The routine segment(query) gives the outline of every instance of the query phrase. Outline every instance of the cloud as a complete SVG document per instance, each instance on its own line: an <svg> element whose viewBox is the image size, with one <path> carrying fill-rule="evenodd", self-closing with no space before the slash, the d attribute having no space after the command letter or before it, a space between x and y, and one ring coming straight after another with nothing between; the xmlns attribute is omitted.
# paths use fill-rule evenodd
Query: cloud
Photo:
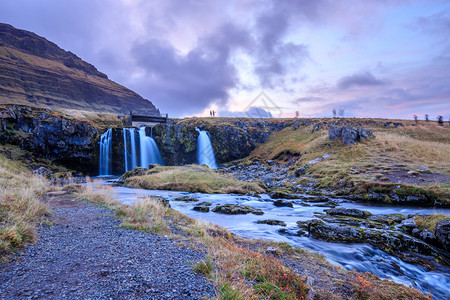
<svg viewBox="0 0 450 300"><path fill-rule="evenodd" d="M338 81L337 86L340 89L348 89L353 87L364 86L379 86L387 84L387 82L383 80L377 79L374 75L367 71L365 72L343 77Z"/></svg>
<svg viewBox="0 0 450 300"><path fill-rule="evenodd" d="M191 115L203 110L213 103L224 106L229 96L229 91L239 83L235 67L230 61L231 54L239 48L247 46L248 41L246 32L232 25L228 24L221 27L210 36L200 40L197 46L185 54L179 53L168 41L153 39L134 45L131 51L136 64L141 70L142 74L139 78L135 78L132 85L147 95L152 95L151 100L158 104L162 112L173 111L182 112L186 115Z"/></svg>

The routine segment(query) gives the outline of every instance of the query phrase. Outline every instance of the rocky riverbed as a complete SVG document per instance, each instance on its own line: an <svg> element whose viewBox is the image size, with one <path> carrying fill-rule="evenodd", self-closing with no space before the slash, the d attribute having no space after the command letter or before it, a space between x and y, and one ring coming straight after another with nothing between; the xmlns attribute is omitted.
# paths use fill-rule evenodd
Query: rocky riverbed
<svg viewBox="0 0 450 300"><path fill-rule="evenodd" d="M43 225L39 231L39 241L14 257L10 263L1 265L0 272L0 299L7 299L126 299L197 299L214 297L214 289L204 277L193 272L192 265L204 258L204 253L185 246L178 245L179 241L158 235L118 228L120 222L113 217L110 210L81 201L58 197L50 199L49 203L54 212L52 216L53 225Z"/></svg>

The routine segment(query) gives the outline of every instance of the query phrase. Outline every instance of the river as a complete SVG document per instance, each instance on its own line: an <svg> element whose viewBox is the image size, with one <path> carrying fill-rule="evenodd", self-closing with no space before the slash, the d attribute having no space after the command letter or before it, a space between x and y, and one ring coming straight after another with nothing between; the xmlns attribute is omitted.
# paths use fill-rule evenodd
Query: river
<svg viewBox="0 0 450 300"><path fill-rule="evenodd" d="M389 278L396 282L412 286L425 293L431 293L434 299L449 299L450 276L449 269L447 272L429 271L423 267L407 263L379 249L368 244L330 243L306 236L297 236L290 234L283 234L278 231L282 227L255 223L259 220L274 219L286 222L286 229L293 232L298 228L296 222L310 220L318 213L323 213L327 207L319 207L317 203L309 203L309 206L294 204L294 208L273 206L273 200L267 195L261 195L261 198L229 194L210 194L136 189L118 186L109 182L112 186L116 197L121 203L132 204L139 197L147 195L157 195L168 199L172 208L186 215L196 219L210 222L226 228L231 232L242 237L286 242L295 247L313 250L324 255L329 262L347 269L373 273L381 278ZM210 212L200 212L192 210L197 202L191 202L173 201L176 197L189 195L201 201L211 202L213 207L218 204L239 204L246 205L263 210L265 215L229 215ZM440 209L392 206L378 206L362 203L351 202L341 199L331 199L339 203L339 207L363 209L375 214L387 214L400 213L405 215L412 214L425 214L442 213L450 216L450 209Z"/></svg>

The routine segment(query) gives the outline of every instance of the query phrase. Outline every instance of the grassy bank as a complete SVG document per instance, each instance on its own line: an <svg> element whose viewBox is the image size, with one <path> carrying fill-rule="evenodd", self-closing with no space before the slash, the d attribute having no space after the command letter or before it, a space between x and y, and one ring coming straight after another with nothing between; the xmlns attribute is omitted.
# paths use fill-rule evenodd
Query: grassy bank
<svg viewBox="0 0 450 300"><path fill-rule="evenodd" d="M186 166L159 166L150 170L138 169L134 172L132 171L128 172L123 176L126 185L147 189L160 190L173 190L193 192L214 193L264 193L264 187L255 183L251 183L235 180L230 176L219 174L215 171L205 166L192 165Z"/></svg>
<svg viewBox="0 0 450 300"><path fill-rule="evenodd" d="M344 270L325 261L323 256L301 249L296 249L284 243L278 243L259 240L247 240L233 235L225 229L208 223L198 221L181 214L168 207L160 197L147 197L139 200L132 205L123 205L114 200L108 189L94 184L88 184L87 188L78 186L65 188L79 198L109 207L122 222L121 227L165 235L178 240L179 246L189 246L206 252L206 258L193 266L195 271L206 275L217 287L216 291L217 299L304 299L314 297L314 299L430 299L416 290L388 280L382 280L373 275ZM276 254L267 254L268 247L274 247ZM286 265L297 266L301 273Z"/></svg>
<svg viewBox="0 0 450 300"><path fill-rule="evenodd" d="M42 201L43 196L49 188L47 184L46 180L30 173L25 167L17 162L11 161L0 154L0 255L0 259L5 260L9 254L16 252L22 247L34 241L36 237L36 229L45 216L48 212L48 208Z"/></svg>
<svg viewBox="0 0 450 300"><path fill-rule="evenodd" d="M397 128L372 125L362 125L366 129L372 129L375 137L348 147L340 141L331 141L328 137L328 127L324 126L322 130L313 131L313 126L305 126L294 130L290 127L278 132L274 132L266 143L260 145L241 163L248 163L254 160L265 161L273 159L283 162L289 156L297 159L296 164L290 168L292 173L295 169L326 153L332 157L315 164L310 164L309 177L314 177L323 188L327 186L337 188L342 187L342 182L348 186L357 186L361 183L397 184L401 181L408 171L416 171L423 167L429 168L432 174L425 174L432 179L420 182L421 175L417 174L417 180L411 184L433 192L443 201L450 198L449 184L438 182L438 176L450 176L450 151L450 128L439 126L434 122L416 124L406 121L401 121L406 126ZM358 122L364 120L347 120L352 126L359 127ZM330 119L324 119L323 122L330 122ZM437 178L434 182L432 176Z"/></svg>

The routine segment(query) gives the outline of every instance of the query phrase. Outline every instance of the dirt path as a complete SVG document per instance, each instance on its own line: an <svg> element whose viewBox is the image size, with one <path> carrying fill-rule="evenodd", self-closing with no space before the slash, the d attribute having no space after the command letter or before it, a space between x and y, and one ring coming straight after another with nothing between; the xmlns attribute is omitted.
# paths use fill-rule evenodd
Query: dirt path
<svg viewBox="0 0 450 300"><path fill-rule="evenodd" d="M78 299L197 299L214 296L214 289L203 276L198 275L193 272L191 265L204 258L204 254L188 247L177 245L178 241L157 235L118 228L119 221L114 218L110 210L80 201L68 199L63 197L49 199L50 206L53 210L53 226L42 226L39 231L39 240L35 245L31 245L7 264L0 265L0 299L59 299L63 298Z"/></svg>

